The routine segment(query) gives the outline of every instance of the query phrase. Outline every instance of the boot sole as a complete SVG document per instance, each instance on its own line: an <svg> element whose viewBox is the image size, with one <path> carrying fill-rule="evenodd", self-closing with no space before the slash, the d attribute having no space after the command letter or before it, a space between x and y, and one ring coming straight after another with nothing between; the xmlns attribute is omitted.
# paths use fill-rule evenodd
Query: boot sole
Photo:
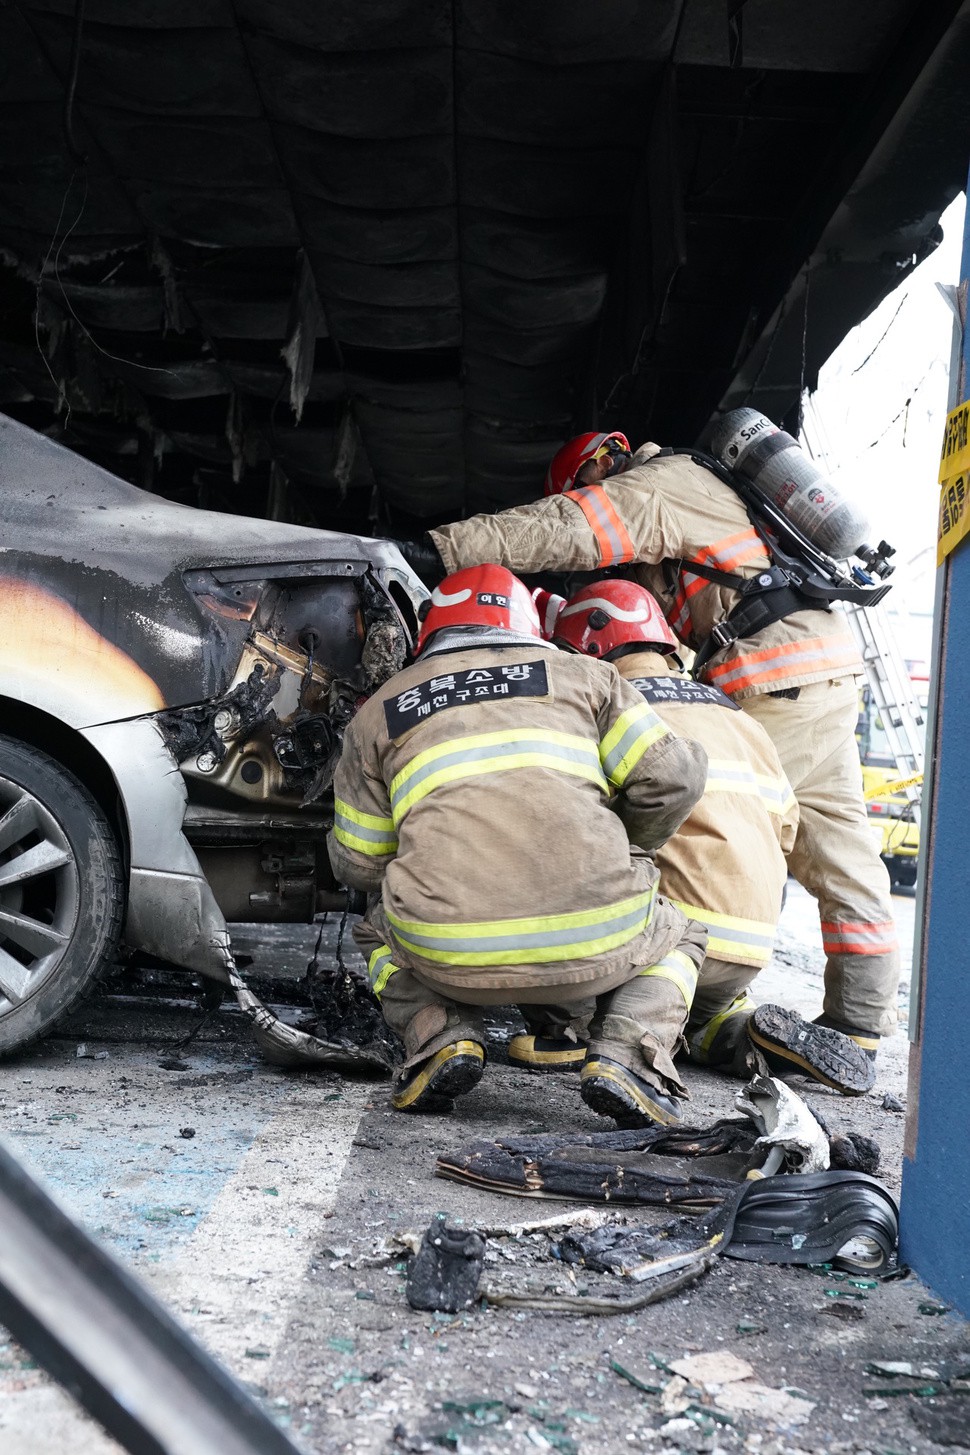
<svg viewBox="0 0 970 1455"><path fill-rule="evenodd" d="M615 1068L600 1061L587 1062L588 1074L582 1079L581 1096L586 1105L599 1114L612 1118L620 1129L633 1129L653 1124L678 1125L681 1116L650 1097L649 1092L632 1085L620 1068Z"/></svg>
<svg viewBox="0 0 970 1455"><path fill-rule="evenodd" d="M482 1077L485 1063L483 1048L473 1041L459 1041L434 1054L407 1085L392 1095L392 1104L396 1110L407 1111L448 1110L454 1099L471 1091Z"/></svg>
<svg viewBox="0 0 970 1455"><path fill-rule="evenodd" d="M748 1038L766 1055L771 1070L782 1073L800 1072L847 1096L862 1095L871 1090L875 1080L874 1062L861 1047L842 1034L816 1025L781 1007L765 1004L756 1010L747 1025ZM782 1064L777 1068L772 1065L772 1057Z"/></svg>

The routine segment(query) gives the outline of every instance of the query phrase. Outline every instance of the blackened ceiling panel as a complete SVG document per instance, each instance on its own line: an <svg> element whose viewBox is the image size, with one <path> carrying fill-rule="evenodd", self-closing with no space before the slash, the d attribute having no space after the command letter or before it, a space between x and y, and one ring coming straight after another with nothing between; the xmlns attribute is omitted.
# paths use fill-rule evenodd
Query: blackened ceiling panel
<svg viewBox="0 0 970 1455"><path fill-rule="evenodd" d="M494 0L86 0L23 0L0 11L0 403L143 485L182 500L344 528L398 530L536 495L548 457L567 434L596 424L683 443L726 393L742 398L754 382L778 412L797 398L803 340L809 377L830 344L932 243L935 217L963 181L962 101L967 42L958 1L875 0L864 8L831 1L751 0L730 13L722 0L549 0L516 6Z"/></svg>

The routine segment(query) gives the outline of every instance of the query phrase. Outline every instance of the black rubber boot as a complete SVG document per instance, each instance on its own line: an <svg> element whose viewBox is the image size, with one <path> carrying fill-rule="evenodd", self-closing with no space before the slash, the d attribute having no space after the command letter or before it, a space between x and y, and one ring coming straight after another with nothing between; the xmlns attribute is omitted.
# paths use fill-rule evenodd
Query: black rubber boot
<svg viewBox="0 0 970 1455"><path fill-rule="evenodd" d="M544 1071L558 1071L581 1070L586 1057L586 1044L567 1037L544 1037L527 1034L518 1034L509 1041L507 1054L510 1065Z"/></svg>
<svg viewBox="0 0 970 1455"><path fill-rule="evenodd" d="M804 1019L795 1012L776 1005L767 1004L757 1007L747 1024L747 1036L763 1055L772 1074L784 1076L794 1074L805 1075L846 1095L862 1095L871 1089L875 1080L874 1062L856 1042L840 1032Z"/></svg>
<svg viewBox="0 0 970 1455"><path fill-rule="evenodd" d="M636 1128L653 1124L672 1125L681 1121L677 1100L659 1090L620 1063L601 1055L587 1057L581 1073L581 1094L584 1101L594 1112L612 1118L620 1128Z"/></svg>
<svg viewBox="0 0 970 1455"><path fill-rule="evenodd" d="M454 1099L471 1091L481 1078L485 1063L485 1050L479 1043L469 1040L461 1040L445 1046L401 1076L392 1095L392 1103L396 1110L412 1112L446 1111L451 1109Z"/></svg>
<svg viewBox="0 0 970 1455"><path fill-rule="evenodd" d="M814 1020L814 1024L836 1031L852 1040L864 1050L871 1060L875 1061L881 1038L877 1033L863 1030L835 1020L823 1014Z"/></svg>

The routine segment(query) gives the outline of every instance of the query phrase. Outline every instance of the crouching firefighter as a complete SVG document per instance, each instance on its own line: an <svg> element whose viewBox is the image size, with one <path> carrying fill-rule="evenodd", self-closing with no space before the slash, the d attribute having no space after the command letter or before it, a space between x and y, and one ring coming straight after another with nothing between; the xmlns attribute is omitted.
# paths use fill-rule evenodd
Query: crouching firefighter
<svg viewBox="0 0 970 1455"><path fill-rule="evenodd" d="M483 561L497 561L515 572L594 571L628 565L634 578L657 597L677 638L697 653L694 675L722 690L767 729L800 806L800 823L788 870L818 901L826 966L822 1024L847 1032L874 1057L881 1037L895 1031L899 954L889 895L889 880L868 825L854 734L858 711L857 678L864 668L836 600L874 605L884 592L887 550L862 545L862 526L790 436L752 409L732 411L716 424L701 449L671 450L647 443L634 453L622 434L589 433L571 440L555 454L545 481L547 499L435 528L426 541L401 545L416 569L428 577ZM816 546L794 522L814 517L819 521ZM853 552L867 567L844 564Z"/></svg>
<svg viewBox="0 0 970 1455"><path fill-rule="evenodd" d="M703 748L674 734L612 666L559 651L542 639L538 616L525 586L503 567L485 566L456 572L436 588L418 636L416 661L369 697L348 726L335 779L335 821L328 845L337 878L374 895L366 919L354 930L386 1021L403 1039L406 1057L391 1095L398 1110L444 1109L478 1082L485 1065L483 1006L498 1003L564 1004L596 997L580 1091L588 1106L627 1125L678 1121L678 1102L688 1095L670 1058L686 1022L707 933L657 896L657 871L649 856L682 822L702 792L708 766ZM554 877L537 864L534 845L541 841L563 845L563 865Z"/></svg>
<svg viewBox="0 0 970 1455"><path fill-rule="evenodd" d="M747 989L771 956L787 871L785 858L795 841L799 809L775 749L765 730L716 687L693 681L682 672L675 639L655 599L643 588L627 580L604 580L579 590L558 612L550 633L559 647L611 662L669 728L702 743L710 760L704 794L679 829L656 851L661 893L708 931L708 944L688 1023L687 1042L694 1061L740 1077L752 1074L752 1046L757 1047L775 1074L803 1073L846 1094L862 1094L874 1084L874 1065L862 1048L842 1033L816 1025L777 1005L756 1006ZM523 1010L534 1035L512 1038L509 1060L536 1067L578 1065L583 1056L581 1019L566 1028L543 1006Z"/></svg>

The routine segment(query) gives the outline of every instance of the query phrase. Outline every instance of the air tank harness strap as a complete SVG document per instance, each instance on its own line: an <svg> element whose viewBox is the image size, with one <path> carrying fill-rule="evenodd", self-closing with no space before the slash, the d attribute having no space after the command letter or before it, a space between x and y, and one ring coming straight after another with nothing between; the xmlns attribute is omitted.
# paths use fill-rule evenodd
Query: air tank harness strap
<svg viewBox="0 0 970 1455"><path fill-rule="evenodd" d="M748 579L695 561L681 560L673 563L677 573L684 571L739 593L741 598L723 621L716 625L696 653L690 674L697 679L711 658L740 639L752 636L797 611L826 608L827 602L811 599L794 585L788 572L776 564ZM666 447L659 452L660 457L687 454L697 465L710 470L736 490L730 472L717 461L696 451ZM776 545L745 497L741 495L751 526L761 539L771 559Z"/></svg>
<svg viewBox="0 0 970 1455"><path fill-rule="evenodd" d="M748 579L692 562L680 562L681 568L712 582L739 592L741 598L724 620L714 626L696 654L691 675L697 679L712 656L741 639L755 635L774 623L796 612L818 606L793 587L786 571L776 565Z"/></svg>

